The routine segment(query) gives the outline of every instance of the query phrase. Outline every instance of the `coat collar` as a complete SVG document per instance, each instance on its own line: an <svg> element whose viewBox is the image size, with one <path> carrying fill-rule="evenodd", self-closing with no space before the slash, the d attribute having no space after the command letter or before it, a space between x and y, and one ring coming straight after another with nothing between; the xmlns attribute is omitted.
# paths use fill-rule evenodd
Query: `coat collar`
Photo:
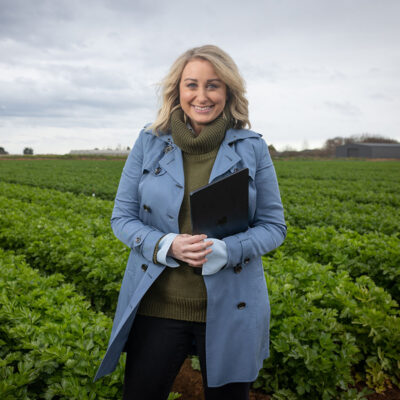
<svg viewBox="0 0 400 400"><path fill-rule="evenodd" d="M239 140L245 139L250 137L259 138L261 135L253 131L245 129L228 129L224 138L223 143L231 144ZM149 129L146 129L145 132L152 135L165 142L169 142L173 143L172 135L168 132L166 133L162 133L159 135L154 135L153 131Z"/></svg>
<svg viewBox="0 0 400 400"><path fill-rule="evenodd" d="M259 138L261 135L252 131L243 129L229 129L226 133L225 137L221 144L215 160L213 168L210 175L209 182L211 182L224 174L237 164L242 159L235 151L232 145L237 141L252 137ZM184 176L182 154L180 149L173 141L171 133L166 133L155 137L164 142L164 154L159 162L160 166L166 170L166 171L179 185L184 186ZM146 130L146 133L154 135L151 130Z"/></svg>

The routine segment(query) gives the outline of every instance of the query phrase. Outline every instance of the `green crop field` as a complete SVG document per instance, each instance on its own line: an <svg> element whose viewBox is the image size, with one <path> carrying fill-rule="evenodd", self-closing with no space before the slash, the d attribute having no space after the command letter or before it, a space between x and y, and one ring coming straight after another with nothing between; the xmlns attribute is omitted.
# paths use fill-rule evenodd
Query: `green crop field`
<svg viewBox="0 0 400 400"><path fill-rule="evenodd" d="M379 393L400 380L400 162L279 160L275 163L288 225L288 237L280 248L263 257L272 310L270 355L253 386L280 400L312 399L336 399L351 400L365 398L365 393L357 392L354 386L358 381ZM0 399L116 399L122 393L123 358L115 373L93 384L92 380L106 347L113 314L129 250L113 236L109 223L115 194L124 160L13 160L0 160Z"/></svg>

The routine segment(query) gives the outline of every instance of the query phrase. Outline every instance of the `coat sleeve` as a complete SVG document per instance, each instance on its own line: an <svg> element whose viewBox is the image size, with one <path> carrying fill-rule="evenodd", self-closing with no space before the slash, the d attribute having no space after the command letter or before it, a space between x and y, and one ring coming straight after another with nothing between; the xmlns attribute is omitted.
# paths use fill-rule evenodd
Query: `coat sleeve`
<svg viewBox="0 0 400 400"><path fill-rule="evenodd" d="M261 256L273 250L282 244L286 236L286 229L283 210L276 174L268 149L267 145L264 140L260 138L258 144L255 148L256 154L256 172L255 176L256 194L256 209L254 221L251 226L247 231L234 235L226 237L223 239L227 246L228 259L226 267L232 267L242 264L247 264L252 258Z"/></svg>
<svg viewBox="0 0 400 400"><path fill-rule="evenodd" d="M138 187L143 171L142 167L147 135L142 130L133 148L128 157L123 170L116 196L111 219L111 226L116 237L129 247L137 251L150 262L152 262L155 247L159 240L165 233L159 231L153 227L145 224L139 219L139 211L140 203Z"/></svg>

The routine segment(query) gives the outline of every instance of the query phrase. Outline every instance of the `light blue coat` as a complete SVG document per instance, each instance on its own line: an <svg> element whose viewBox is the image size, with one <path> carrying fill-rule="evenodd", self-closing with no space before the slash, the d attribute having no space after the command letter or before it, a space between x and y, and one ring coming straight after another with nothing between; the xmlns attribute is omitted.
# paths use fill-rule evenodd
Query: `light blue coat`
<svg viewBox="0 0 400 400"><path fill-rule="evenodd" d="M239 130L229 129L226 134L218 153L209 180L211 182L245 167L249 168L249 230L223 239L227 246L228 264L216 274L204 276L207 293L206 354L208 384L211 388L233 382L247 382L255 380L265 358L269 357L269 329L270 307L261 256L278 247L284 240L286 233L283 211L275 171L265 142L260 135L249 130ZM111 223L115 235L131 249L120 292L111 335L107 351L96 375L95 380L113 371L125 346L140 300L165 267L152 262L155 245L162 236L171 232L179 232L178 216L184 193L184 175L181 150L174 144L170 134L156 136L144 127L125 164L116 197Z"/></svg>

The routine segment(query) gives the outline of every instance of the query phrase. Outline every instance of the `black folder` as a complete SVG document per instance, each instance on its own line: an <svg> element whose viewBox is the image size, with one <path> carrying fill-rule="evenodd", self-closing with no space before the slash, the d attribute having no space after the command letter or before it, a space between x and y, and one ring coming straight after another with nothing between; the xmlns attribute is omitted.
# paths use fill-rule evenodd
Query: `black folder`
<svg viewBox="0 0 400 400"><path fill-rule="evenodd" d="M248 169L245 168L241 170L210 184L196 190L190 193L190 199L192 230L193 234L205 234L210 238L215 238L220 239L247 230L248 226Z"/></svg>

